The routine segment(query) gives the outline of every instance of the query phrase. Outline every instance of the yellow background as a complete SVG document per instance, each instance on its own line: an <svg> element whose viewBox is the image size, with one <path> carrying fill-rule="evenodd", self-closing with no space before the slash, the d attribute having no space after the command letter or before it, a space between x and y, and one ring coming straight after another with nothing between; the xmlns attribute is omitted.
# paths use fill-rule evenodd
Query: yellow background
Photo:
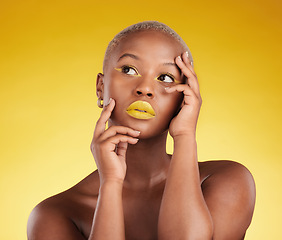
<svg viewBox="0 0 282 240"><path fill-rule="evenodd" d="M182 36L192 51L199 80L203 103L199 119L197 135L199 160L220 159L231 159L242 163L250 169L255 179L257 187L257 200L253 220L246 236L246 240L269 239L282 239L281 227L282 199L281 183L282 178L281 149L282 116L281 112L282 68L281 60L282 24L281 12L282 6L280 0L198 1L138 1L85 1L58 1L13 0L1 1L0 12L1 31L0 62L1 81L0 92L1 112L0 191L0 239L25 240L26 224L29 213L36 204L47 197L67 189L79 181L96 168L89 148L95 124L100 112L96 104L95 85L96 74L101 71L104 52L107 44L115 34L127 26L143 20L157 20L168 24ZM172 148L168 146L170 153Z"/></svg>

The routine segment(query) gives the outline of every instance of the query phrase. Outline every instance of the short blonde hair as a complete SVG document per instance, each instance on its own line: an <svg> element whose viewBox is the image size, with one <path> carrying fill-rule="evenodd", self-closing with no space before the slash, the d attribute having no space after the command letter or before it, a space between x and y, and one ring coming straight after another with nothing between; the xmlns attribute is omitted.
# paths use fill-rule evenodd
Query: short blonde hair
<svg viewBox="0 0 282 240"><path fill-rule="evenodd" d="M112 52L118 45L122 39L123 39L132 33L135 33L141 31L149 30L153 30L161 32L166 34L172 37L180 43L184 49L188 52L189 56L189 60L193 63L193 59L190 50L187 45L183 40L175 31L165 24L157 21L144 21L132 25L126 28L117 34L109 43L106 50L104 58L103 66L103 70L105 70L105 67Z"/></svg>

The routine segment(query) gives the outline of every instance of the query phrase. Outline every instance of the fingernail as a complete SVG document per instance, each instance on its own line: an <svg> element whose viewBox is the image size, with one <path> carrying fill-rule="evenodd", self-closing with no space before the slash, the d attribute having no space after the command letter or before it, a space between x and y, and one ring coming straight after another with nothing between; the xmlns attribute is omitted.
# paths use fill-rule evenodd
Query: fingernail
<svg viewBox="0 0 282 240"><path fill-rule="evenodd" d="M189 58L189 54L187 50L186 52L187 58Z"/></svg>
<svg viewBox="0 0 282 240"><path fill-rule="evenodd" d="M191 66L193 66L193 62L191 60Z"/></svg>
<svg viewBox="0 0 282 240"><path fill-rule="evenodd" d="M170 89L170 87L165 87L165 91L166 90Z"/></svg>
<svg viewBox="0 0 282 240"><path fill-rule="evenodd" d="M137 140L138 143L139 139L137 138L134 139Z"/></svg>
<svg viewBox="0 0 282 240"><path fill-rule="evenodd" d="M112 98L110 98L108 104L105 105L106 108L111 102L112 100Z"/></svg>
<svg viewBox="0 0 282 240"><path fill-rule="evenodd" d="M180 56L177 57L181 62L182 60Z"/></svg>
<svg viewBox="0 0 282 240"><path fill-rule="evenodd" d="M137 130L134 131L139 134L141 133L141 132Z"/></svg>

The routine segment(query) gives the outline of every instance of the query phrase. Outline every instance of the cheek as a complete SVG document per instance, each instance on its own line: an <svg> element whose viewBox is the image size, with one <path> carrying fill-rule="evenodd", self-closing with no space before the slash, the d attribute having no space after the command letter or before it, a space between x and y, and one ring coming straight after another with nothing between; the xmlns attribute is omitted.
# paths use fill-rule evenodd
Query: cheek
<svg viewBox="0 0 282 240"><path fill-rule="evenodd" d="M111 77L110 79L106 79L104 82L104 96L105 100L112 98L116 100L117 102L120 97L121 97L121 93L125 91L125 86L123 86L122 82L117 78Z"/></svg>
<svg viewBox="0 0 282 240"><path fill-rule="evenodd" d="M175 92L176 93L172 93L170 97L169 104L172 112L177 112L181 106L183 99L184 96L183 93Z"/></svg>
<svg viewBox="0 0 282 240"><path fill-rule="evenodd" d="M174 92L176 93L172 93L168 96L166 96L165 95L164 100L163 108L166 114L165 115L171 119L177 114L181 106L183 99L183 94L178 92Z"/></svg>

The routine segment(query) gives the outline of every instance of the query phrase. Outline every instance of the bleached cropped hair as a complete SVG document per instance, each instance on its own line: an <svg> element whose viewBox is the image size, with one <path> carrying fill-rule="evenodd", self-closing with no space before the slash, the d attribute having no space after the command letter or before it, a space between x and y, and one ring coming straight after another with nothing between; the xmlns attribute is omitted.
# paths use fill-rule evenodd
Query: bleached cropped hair
<svg viewBox="0 0 282 240"><path fill-rule="evenodd" d="M144 21L132 25L126 28L117 34L109 43L105 53L103 65L103 70L104 70L112 51L117 47L121 40L125 38L132 33L135 33L140 31L149 30L153 30L161 32L167 34L172 37L180 43L186 51L188 51L189 55L189 59L193 64L193 59L190 50L187 45L184 41L175 31L165 24L157 21Z"/></svg>

